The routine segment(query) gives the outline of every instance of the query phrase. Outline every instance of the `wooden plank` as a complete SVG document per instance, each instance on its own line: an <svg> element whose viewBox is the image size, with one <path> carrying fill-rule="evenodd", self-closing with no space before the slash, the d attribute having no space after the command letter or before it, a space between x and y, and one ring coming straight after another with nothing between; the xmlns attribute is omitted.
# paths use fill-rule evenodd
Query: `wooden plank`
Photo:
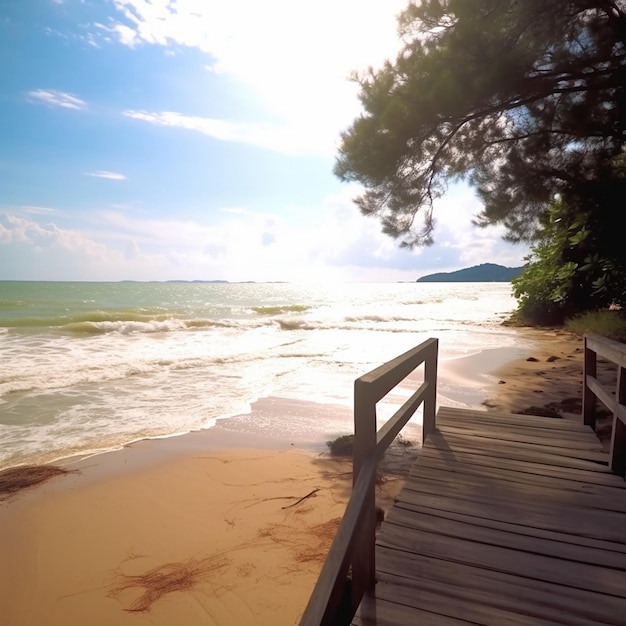
<svg viewBox="0 0 626 626"><path fill-rule="evenodd" d="M379 573L380 582L401 586L411 591L416 597L422 587L438 589L448 597L459 597L478 602L488 607L515 608L519 615L527 616L527 623L535 623L534 618L546 619L578 626L588 626L592 624L607 624L615 626L617 616L623 615L626 609L624 599L604 595L600 597L592 592L493 571L436 559L428 559L420 575L415 568L410 578L384 572ZM394 551L381 549L380 556L383 567L387 569L386 560L395 559Z"/></svg>
<svg viewBox="0 0 626 626"><path fill-rule="evenodd" d="M411 526L410 520L414 519L420 515L435 516L444 520L449 519L518 534L524 534L530 537L537 537L552 541L556 541L589 547L594 549L607 550L626 555L626 543L617 543L612 541L597 539L555 531L541 529L536 527L482 517L478 517L412 504L409 511L400 506L394 506L387 516L386 522Z"/></svg>
<svg viewBox="0 0 626 626"><path fill-rule="evenodd" d="M489 439L495 439L499 441L526 442L553 447L559 447L570 449L594 450L600 452L605 452L602 443L597 439L591 438L585 433L571 433L563 431L558 431L558 435L536 434L534 430L521 428L509 429L500 427L496 430L477 428L469 424L461 426L455 424L454 426L448 425L440 426L439 431L445 434L449 433L458 436L468 436Z"/></svg>
<svg viewBox="0 0 626 626"><path fill-rule="evenodd" d="M380 545L411 551L413 544L419 546L422 532L440 535L539 555L601 567L619 569L626 571L626 560L623 553L600 548L599 545L611 546L610 542L596 542L595 548L573 543L522 533L512 532L512 525L505 530L472 523L472 518L467 517L463 520L441 517L435 514L429 515L398 509L388 519L378 538ZM567 537L567 535L553 533L553 537Z"/></svg>
<svg viewBox="0 0 626 626"><path fill-rule="evenodd" d="M595 378L587 375L586 381L586 385L593 393L612 413L616 413L617 409L617 403L615 398L611 393L614 389L609 390Z"/></svg>
<svg viewBox="0 0 626 626"><path fill-rule="evenodd" d="M478 565L482 568L513 575L523 576L561 585L617 596L623 595L626 587L626 571L604 568L588 563L580 563L535 553L479 543L469 540L422 531L416 533L407 529L403 551L386 541L380 540L380 548L389 548L412 555L408 562L417 562L416 555L468 565ZM390 572L409 576L412 566L405 572L399 571L394 564ZM384 563L379 563L378 567L379 571L384 571Z"/></svg>
<svg viewBox="0 0 626 626"><path fill-rule="evenodd" d="M351 623L352 626L406 626L416 624L420 626L465 626L469 623L463 619L459 620L411 606L380 600L366 596L360 606Z"/></svg>
<svg viewBox="0 0 626 626"><path fill-rule="evenodd" d="M450 467L456 467L457 471L462 471L463 466L479 466L496 468L500 467L523 473L537 473L541 475L567 478L591 484L598 484L608 487L613 487L617 484L614 475L607 468L603 471L591 471L567 468L535 462L526 462L493 457L469 452L436 450L429 446L420 451L418 464L414 466L409 475L415 475L419 470L419 465L422 459L431 458L445 463Z"/></svg>
<svg viewBox="0 0 626 626"><path fill-rule="evenodd" d="M487 430L493 430L496 425L498 429L530 431L547 436L554 431L559 432L562 436L583 437L595 432L590 427L569 418L555 418L521 415L514 415L494 414L490 412L468 412L458 409L453 413L449 413L449 408L438 413L438 425L445 428L452 427L464 427L483 428Z"/></svg>
<svg viewBox="0 0 626 626"><path fill-rule="evenodd" d="M606 463L598 462L592 460L567 456L546 451L532 449L530 443L528 447L521 446L503 445L499 447L493 446L481 446L467 439L446 437L437 434L432 436L424 447L429 450L440 452L450 451L453 447L455 454L462 452L478 455L487 456L498 459L539 463L569 469L579 469L593 472L604 473L608 471Z"/></svg>
<svg viewBox="0 0 626 626"><path fill-rule="evenodd" d="M482 423L486 425L496 425L500 422L513 425L530 426L535 429L558 430L565 430L573 432L584 432L585 427L571 420L519 414L513 414L495 411L483 411L467 409L461 409L450 407L440 407L437 416L437 423L444 426L449 423L464 422Z"/></svg>
<svg viewBox="0 0 626 626"><path fill-rule="evenodd" d="M483 603L484 597L479 593L475 599L462 597L461 594L450 595L447 588L438 589L431 585L424 584L418 589L395 585L379 581L376 591L377 604L381 602L392 602L399 605L426 610L453 620L461 620L467 623L489 626L528 626L529 622L528 616L519 614L516 609L520 606L513 601L509 609ZM554 622L538 617L532 620L536 626L553 626ZM405 625L418 623L412 620L404 623ZM385 623L378 620L378 624Z"/></svg>
<svg viewBox="0 0 626 626"><path fill-rule="evenodd" d="M449 480L458 480L463 477L468 479L486 477L491 480L496 474L500 480L531 485L546 486L560 490L599 496L610 500L616 503L620 511L622 504L626 507L626 483L613 481L611 485L600 485L575 479L576 474L569 473L568 477L560 476L547 476L542 473L530 473L497 466L497 473L492 466L466 463L457 467L452 466L443 459L421 454L421 460L413 469L413 476L420 478L424 476L435 478L439 475L445 476ZM623 491L621 495L618 490Z"/></svg>
<svg viewBox="0 0 626 626"><path fill-rule="evenodd" d="M530 503L520 507L513 501L507 502L501 499L491 502L487 493L481 498L452 497L448 494L443 495L426 491L404 490L394 505L409 510L414 510L413 505L429 507L480 518L493 519L510 523L518 523L542 529L620 543L626 543L623 515L616 513L583 510L563 506L556 509Z"/></svg>
<svg viewBox="0 0 626 626"><path fill-rule="evenodd" d="M449 487L467 490L480 489L491 491L509 491L514 493L516 497L539 497L546 498L554 502L564 501L571 505L585 506L591 508L626 513L626 489L620 498L616 492L602 493L589 493L589 489L584 489L583 484L572 480L568 481L534 475L534 480L519 479L519 473L499 469L477 474L467 470L453 472L440 467L436 468L423 463L410 479L405 479L406 488L411 489L415 483L425 481L438 487L441 493Z"/></svg>
<svg viewBox="0 0 626 626"><path fill-rule="evenodd" d="M608 454L585 450L569 449L534 444L529 442L521 443L492 439L463 436L442 431L430 435L430 445L458 450L471 450L501 458L512 458L520 460L528 460L568 467L605 471L608 464Z"/></svg>
<svg viewBox="0 0 626 626"><path fill-rule="evenodd" d="M589 334L585 336L585 346L589 349L597 353L599 356L609 360L618 365L626 368L626 346L621 343L596 334Z"/></svg>

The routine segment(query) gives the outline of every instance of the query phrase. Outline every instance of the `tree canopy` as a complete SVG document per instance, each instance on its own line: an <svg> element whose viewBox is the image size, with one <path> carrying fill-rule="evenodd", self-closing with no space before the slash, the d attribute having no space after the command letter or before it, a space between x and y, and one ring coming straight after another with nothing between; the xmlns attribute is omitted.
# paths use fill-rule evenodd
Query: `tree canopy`
<svg viewBox="0 0 626 626"><path fill-rule="evenodd" d="M384 230L406 247L433 243L433 201L444 193L449 182L464 179L475 187L484 207L475 222L480 225L504 223L510 241L540 241L551 218L551 208L557 201L570 229L581 214L591 234L583 243L578 263L604 245L607 254L626 266L626 249L621 240L621 214L626 196L626 170L623 150L626 132L626 20L623 1L577 0L423 0L411 3L399 17L399 31L404 46L395 60L357 77L363 112L343 135L334 172L343 180L360 182L366 190L356 201L363 214L379 216Z"/></svg>

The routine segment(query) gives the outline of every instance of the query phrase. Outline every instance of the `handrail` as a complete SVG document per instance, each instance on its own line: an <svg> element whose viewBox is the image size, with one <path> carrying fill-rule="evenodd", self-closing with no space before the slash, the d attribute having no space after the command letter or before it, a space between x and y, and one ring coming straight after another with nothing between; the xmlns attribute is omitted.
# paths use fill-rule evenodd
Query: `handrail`
<svg viewBox="0 0 626 626"><path fill-rule="evenodd" d="M376 522L375 499L375 481L377 465L384 452L422 403L424 404L422 433L422 441L435 427L438 339L432 338L359 378L354 383L354 419L353 490L345 512L315 587L300 622L300 626L325 626L339 624L337 616L343 602L349 601L349 611L352 617L365 593L373 588L375 581L375 538ZM411 373L424 363L424 382L378 432L376 423L376 404ZM351 568L351 583L346 579ZM345 596L349 587L351 595Z"/></svg>
<svg viewBox="0 0 626 626"><path fill-rule="evenodd" d="M624 475L626 468L626 345L599 335L591 334L584 337L583 406L583 423L595 429L596 423L595 409L597 398L613 413L613 421L609 457L609 466L613 472ZM608 389L600 383L597 377L597 356L599 356L617 365L617 378L615 390Z"/></svg>

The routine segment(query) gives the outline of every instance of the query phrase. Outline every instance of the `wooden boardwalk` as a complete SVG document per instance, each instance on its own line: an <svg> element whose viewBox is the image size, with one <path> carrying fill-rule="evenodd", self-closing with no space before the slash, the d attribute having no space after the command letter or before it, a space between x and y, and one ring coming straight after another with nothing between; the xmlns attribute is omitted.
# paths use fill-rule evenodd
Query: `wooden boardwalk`
<svg viewBox="0 0 626 626"><path fill-rule="evenodd" d="M498 626L565 624L587 626L593 624L626 625L626 483L607 469L607 456L590 428L568 420L443 408L437 414L437 430L430 434L399 497L382 526L376 544L376 590L364 598L352 622L356 626L427 625L471 623Z"/></svg>

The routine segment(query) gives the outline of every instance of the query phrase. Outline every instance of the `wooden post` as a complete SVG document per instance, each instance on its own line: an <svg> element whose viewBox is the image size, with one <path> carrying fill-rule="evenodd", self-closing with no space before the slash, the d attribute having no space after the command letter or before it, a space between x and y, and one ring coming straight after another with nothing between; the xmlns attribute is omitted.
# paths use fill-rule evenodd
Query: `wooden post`
<svg viewBox="0 0 626 626"><path fill-rule="evenodd" d="M436 413L437 383L438 340L435 340L427 357L424 363L424 379L429 385L428 394L424 401L423 410L422 442L423 444L428 434L436 429L435 417Z"/></svg>
<svg viewBox="0 0 626 626"><path fill-rule="evenodd" d="M375 586L375 533L376 527L375 504L375 484L373 480L367 490L366 502L356 535L356 544L360 548L352 556L352 584L351 595L352 607L355 611L363 595ZM376 455L377 430L376 417L376 399L372 397L369 384L357 379L354 386L354 425L355 431L353 455L353 486L355 485L360 471L367 459L374 460Z"/></svg>
<svg viewBox="0 0 626 626"><path fill-rule="evenodd" d="M588 341L586 336L584 339L584 353L583 376L583 423L592 427L595 432L596 418L595 414L596 406L596 397L587 384L587 377L591 377L596 378L597 372L597 356L596 352L588 347Z"/></svg>
<svg viewBox="0 0 626 626"><path fill-rule="evenodd" d="M613 418L613 424L610 448L610 456L609 458L611 470L616 473L624 476L626 469L626 425L622 420L620 414L620 407L626 404L626 370L619 365L618 370L616 396L616 409Z"/></svg>

